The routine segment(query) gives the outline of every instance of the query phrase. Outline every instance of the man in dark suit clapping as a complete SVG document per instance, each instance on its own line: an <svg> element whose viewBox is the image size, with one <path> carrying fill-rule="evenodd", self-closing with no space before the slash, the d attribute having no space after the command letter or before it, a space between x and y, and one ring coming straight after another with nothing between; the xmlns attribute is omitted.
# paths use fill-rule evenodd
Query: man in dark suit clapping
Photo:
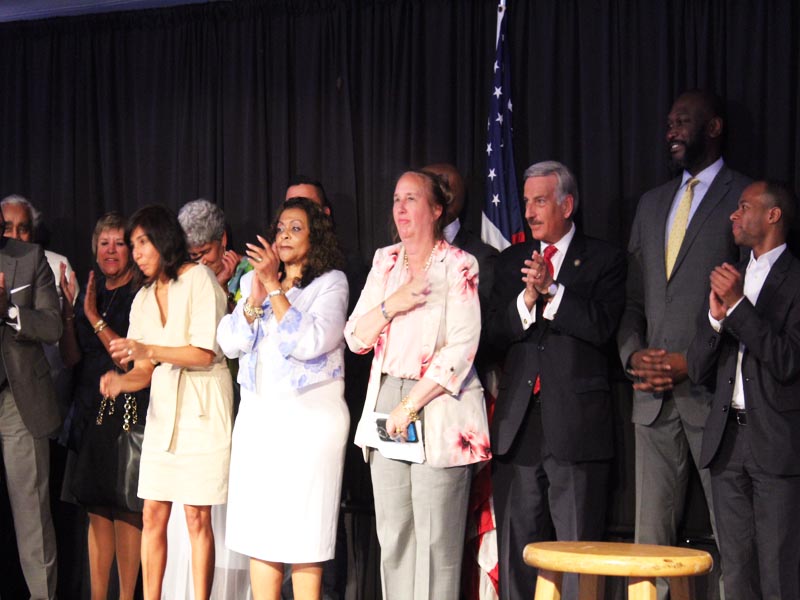
<svg viewBox="0 0 800 600"><path fill-rule="evenodd" d="M800 521L796 515L800 502L800 300L800 262L787 251L786 238L797 208L791 191L778 184L759 182L747 186L731 219L735 243L751 249L750 258L736 266L724 262L710 273L709 310L704 313L688 354L689 376L696 383L706 383L716 390L704 431L700 464L710 470L719 546L722 559L726 600L739 600L800 598Z"/></svg>
<svg viewBox="0 0 800 600"><path fill-rule="evenodd" d="M528 599L534 591L536 572L523 563L522 552L526 543L551 539L553 527L558 540L598 540L603 539L610 464L614 451L608 349L624 306L625 261L623 252L609 244L583 235L572 222L578 203L578 190L573 176L563 164L549 161L529 166L524 175L525 217L535 241L511 246L499 255L484 338L492 347L508 348L491 430L494 497L498 533L500 592L502 600ZM565 579L564 598L575 598L577 579Z"/></svg>

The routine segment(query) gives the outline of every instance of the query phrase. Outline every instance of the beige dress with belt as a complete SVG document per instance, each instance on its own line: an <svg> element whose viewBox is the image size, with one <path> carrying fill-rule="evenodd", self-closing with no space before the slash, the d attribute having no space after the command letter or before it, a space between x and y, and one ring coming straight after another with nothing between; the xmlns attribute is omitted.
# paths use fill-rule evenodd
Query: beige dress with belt
<svg viewBox="0 0 800 600"><path fill-rule="evenodd" d="M151 383L151 394L141 460L138 494L140 498L196 505L222 504L226 502L231 439L233 394L230 374L216 340L217 324L226 312L226 297L211 271L205 266L199 265L188 269L175 280L169 282L167 320L162 326L154 285L142 288L133 301L128 336L143 343L175 347L189 345L214 351L216 355L212 366L204 368L183 368L163 362L155 368Z"/></svg>

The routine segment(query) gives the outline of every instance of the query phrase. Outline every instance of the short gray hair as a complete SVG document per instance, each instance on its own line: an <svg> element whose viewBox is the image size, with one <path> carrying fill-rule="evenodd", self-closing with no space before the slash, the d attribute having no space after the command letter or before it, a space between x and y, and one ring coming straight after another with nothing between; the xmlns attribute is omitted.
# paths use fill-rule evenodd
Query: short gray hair
<svg viewBox="0 0 800 600"><path fill-rule="evenodd" d="M558 204L562 204L567 195L572 195L573 199L573 205L572 216L578 211L579 200L578 187L575 178L569 169L562 163L555 161L542 161L529 166L525 171L523 177L525 181L532 177L540 177L544 176L555 175L557 180L556 193Z"/></svg>
<svg viewBox="0 0 800 600"><path fill-rule="evenodd" d="M204 199L198 199L186 203L180 210L178 214L178 220L185 234L188 248L193 248L217 240L221 240L225 231L225 217L223 211L216 205Z"/></svg>
<svg viewBox="0 0 800 600"><path fill-rule="evenodd" d="M32 205L29 200L22 196L17 194L13 194L5 197L0 203L0 211L4 207L10 205L19 205L24 207L29 213L31 220L32 234L38 228L42 220L41 212Z"/></svg>

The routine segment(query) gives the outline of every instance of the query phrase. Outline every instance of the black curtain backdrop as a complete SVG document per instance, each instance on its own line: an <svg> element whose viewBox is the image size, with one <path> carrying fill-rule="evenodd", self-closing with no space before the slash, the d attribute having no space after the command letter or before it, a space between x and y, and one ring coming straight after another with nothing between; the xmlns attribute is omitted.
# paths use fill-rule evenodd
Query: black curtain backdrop
<svg viewBox="0 0 800 600"><path fill-rule="evenodd" d="M22 193L44 212L54 250L67 254L83 279L92 262L89 240L95 219L112 208L129 215L145 203L163 203L175 209L200 196L221 204L232 227L236 250L265 230L281 201L289 177L297 172L320 178L331 197L340 237L367 262L377 246L387 244L393 182L403 169L432 162L451 161L464 173L469 193L464 221L478 231L484 188L487 110L496 24L496 0L268 0L223 2L175 8L0 25L0 195ZM793 0L508 0L517 174L534 161L556 158L570 166L578 177L583 202L577 221L587 233L625 246L639 195L670 177L664 136L666 115L674 98L684 89L707 86L728 99L728 163L749 175L798 182L799 128L800 6ZM633 520L629 386L617 382L620 413L617 434L622 456L611 516L612 531L629 534ZM703 529L702 502L695 490L696 521Z"/></svg>
<svg viewBox="0 0 800 600"><path fill-rule="evenodd" d="M273 217L290 175L299 172L321 178L332 198L341 236L367 260L377 246L388 242L389 205L394 179L405 168L435 161L453 161L466 176L470 198L464 220L477 230L484 189L486 110L495 28L495 0L289 0L227 3L0 25L0 194L22 193L42 209L52 234L51 247L68 255L83 274L88 267L91 223L106 210L117 209L127 214L146 203L159 202L175 208L195 197L207 197L225 208L239 250ZM793 0L682 0L647 2L599 0L509 0L517 174L534 161L555 157L576 171L584 200L578 220L587 233L624 245L639 195L669 177L664 140L664 118L674 97L686 88L701 86L716 90L729 100L729 163L752 176L797 180L800 43L800 10Z"/></svg>

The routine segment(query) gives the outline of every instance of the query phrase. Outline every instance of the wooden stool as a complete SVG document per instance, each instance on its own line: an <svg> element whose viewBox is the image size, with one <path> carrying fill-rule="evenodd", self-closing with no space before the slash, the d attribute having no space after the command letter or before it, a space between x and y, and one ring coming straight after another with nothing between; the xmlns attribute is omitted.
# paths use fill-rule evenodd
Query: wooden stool
<svg viewBox="0 0 800 600"><path fill-rule="evenodd" d="M535 600L560 600L563 572L580 573L579 600L602 600L604 592L604 576L628 576L628 600L656 600L655 577L669 578L671 598L675 600L690 600L693 596L693 585L690 577L708 573L713 565L712 557L705 551L666 546L624 543L598 542L540 542L526 545L523 555L526 563L539 569L535 596Z"/></svg>

